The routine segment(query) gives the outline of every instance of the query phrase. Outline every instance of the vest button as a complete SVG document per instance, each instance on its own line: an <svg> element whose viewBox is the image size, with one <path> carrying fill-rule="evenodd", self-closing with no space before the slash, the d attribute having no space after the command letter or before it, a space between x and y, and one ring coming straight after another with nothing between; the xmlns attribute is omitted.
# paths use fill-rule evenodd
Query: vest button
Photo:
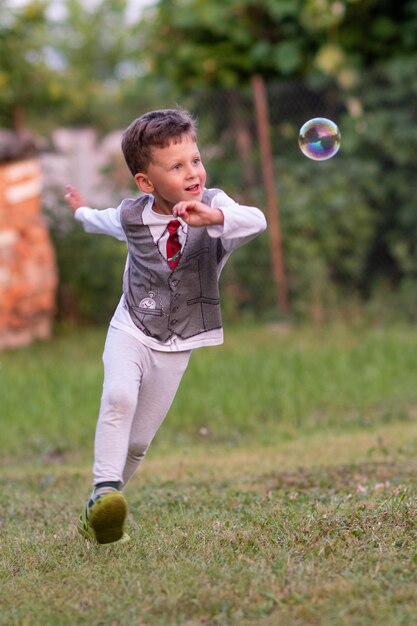
<svg viewBox="0 0 417 626"><path fill-rule="evenodd" d="M179 281L177 279L173 279L171 282L172 287L176 287L177 286Z"/></svg>
<svg viewBox="0 0 417 626"><path fill-rule="evenodd" d="M176 324L178 320L174 319L172 319L171 322L172 325L175 325Z"/></svg>

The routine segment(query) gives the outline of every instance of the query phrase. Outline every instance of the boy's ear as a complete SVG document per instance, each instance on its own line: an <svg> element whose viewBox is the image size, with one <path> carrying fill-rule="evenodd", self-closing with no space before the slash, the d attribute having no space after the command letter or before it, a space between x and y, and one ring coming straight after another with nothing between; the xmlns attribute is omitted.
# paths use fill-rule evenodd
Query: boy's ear
<svg viewBox="0 0 417 626"><path fill-rule="evenodd" d="M151 181L149 179L146 174L142 173L138 172L140 173L135 174L134 178L137 186L142 192L148 194L153 192L155 188Z"/></svg>

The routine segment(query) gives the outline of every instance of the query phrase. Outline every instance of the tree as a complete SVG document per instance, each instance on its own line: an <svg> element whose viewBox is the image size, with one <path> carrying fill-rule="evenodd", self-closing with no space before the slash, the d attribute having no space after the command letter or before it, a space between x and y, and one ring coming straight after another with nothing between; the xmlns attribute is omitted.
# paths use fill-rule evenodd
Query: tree
<svg viewBox="0 0 417 626"><path fill-rule="evenodd" d="M51 41L60 70L61 82L65 91L65 104L60 116L63 123L74 125L92 125L109 129L125 122L121 120L123 105L120 87L126 76L134 72L132 60L132 52L134 44L130 35L131 27L127 18L127 0L104 0L93 7L78 0L66 0L64 16L53 23Z"/></svg>
<svg viewBox="0 0 417 626"><path fill-rule="evenodd" d="M56 73L48 64L45 50L47 38L47 20L46 15L47 3L39 0L34 0L18 10L5 1L0 2L0 124L6 127L13 128L20 134L27 126L26 117L32 112L44 112L45 107L60 100L61 90Z"/></svg>
<svg viewBox="0 0 417 626"><path fill-rule="evenodd" d="M298 19L303 4L302 0L265 0L259 3L252 0L216 0L209 2L202 0L162 0L155 6L147 11L147 45L150 71L160 73L184 90L200 85L211 86L234 87L250 80L254 73L261 73L264 77L280 75L288 76L300 70L302 65L308 43L303 35L303 28Z"/></svg>
<svg viewBox="0 0 417 626"><path fill-rule="evenodd" d="M129 117L137 112L137 88L143 74L140 49L136 33L128 17L128 0L105 0L92 6L77 0L63 0L61 16L55 18L48 10L50 3L45 0L30 0L24 5L18 8L6 0L0 0L0 125L20 130L26 126L38 131L46 132L56 125L92 125L104 130L124 125ZM144 88L144 102L150 101ZM133 84L135 89L135 101L132 95Z"/></svg>

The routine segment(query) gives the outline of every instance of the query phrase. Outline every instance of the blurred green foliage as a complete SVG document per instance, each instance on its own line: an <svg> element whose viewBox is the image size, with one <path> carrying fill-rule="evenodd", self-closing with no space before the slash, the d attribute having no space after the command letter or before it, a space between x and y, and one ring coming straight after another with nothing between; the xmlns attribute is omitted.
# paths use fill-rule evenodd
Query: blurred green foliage
<svg viewBox="0 0 417 626"><path fill-rule="evenodd" d="M126 245L109 237L92 236L83 232L79 226L75 226L71 230L63 235L54 232L54 241L59 272L58 307L58 317L60 321L79 323L104 323L108 322L120 298L122 289L122 279L126 255Z"/></svg>
<svg viewBox="0 0 417 626"><path fill-rule="evenodd" d="M226 87L236 86L248 81L257 72L269 80L305 75L318 71L335 77L342 82L348 80L349 70L367 67L380 59L391 58L401 52L415 51L417 30L417 5L415 0L407 0L402 3L394 3L390 0L210 0L160 0L149 11L145 26L149 49L153 52L149 56L149 62L153 71L164 76L184 90L199 84Z"/></svg>
<svg viewBox="0 0 417 626"><path fill-rule="evenodd" d="M417 272L417 241L416 178L415 174L417 163L417 110L415 105L417 97L417 54L402 56L379 63L365 76L360 88L360 96L363 101L365 112L362 119L358 121L360 132L352 133L352 144L346 146L349 155L356 157L360 165L373 164L374 174L368 177L362 175L358 182L360 189L373 211L375 218L374 232L368 251L365 282L369 294L383 282L386 288L397 287L401 293L407 284L410 295L408 314L415 322L416 316Z"/></svg>
<svg viewBox="0 0 417 626"><path fill-rule="evenodd" d="M34 112L39 119L48 105L59 100L59 93L55 90L58 84L56 72L49 65L43 53L44 45L47 40L48 30L46 18L46 11L47 3L39 1L32 2L18 10L10 7L8 2L0 1L0 125L7 127L14 127L19 131L23 130L24 116L27 111Z"/></svg>

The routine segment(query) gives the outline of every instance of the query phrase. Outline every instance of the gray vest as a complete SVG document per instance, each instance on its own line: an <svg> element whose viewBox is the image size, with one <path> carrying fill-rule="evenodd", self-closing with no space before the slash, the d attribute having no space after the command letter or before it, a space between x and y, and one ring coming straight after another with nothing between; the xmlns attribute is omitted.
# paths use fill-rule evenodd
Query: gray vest
<svg viewBox="0 0 417 626"><path fill-rule="evenodd" d="M171 270L165 258L161 255L148 226L143 224L142 215L148 200L148 195L135 200L124 200L121 209L121 224L126 235L129 255L129 265L124 278L124 295L131 318L137 327L146 334L162 342L167 341L173 334L185 339L222 326L218 283L217 266L226 253L219 238L210 238L205 227L189 227L181 258L175 270ZM210 206L213 197L218 193L218 189L204 190L202 201Z"/></svg>

